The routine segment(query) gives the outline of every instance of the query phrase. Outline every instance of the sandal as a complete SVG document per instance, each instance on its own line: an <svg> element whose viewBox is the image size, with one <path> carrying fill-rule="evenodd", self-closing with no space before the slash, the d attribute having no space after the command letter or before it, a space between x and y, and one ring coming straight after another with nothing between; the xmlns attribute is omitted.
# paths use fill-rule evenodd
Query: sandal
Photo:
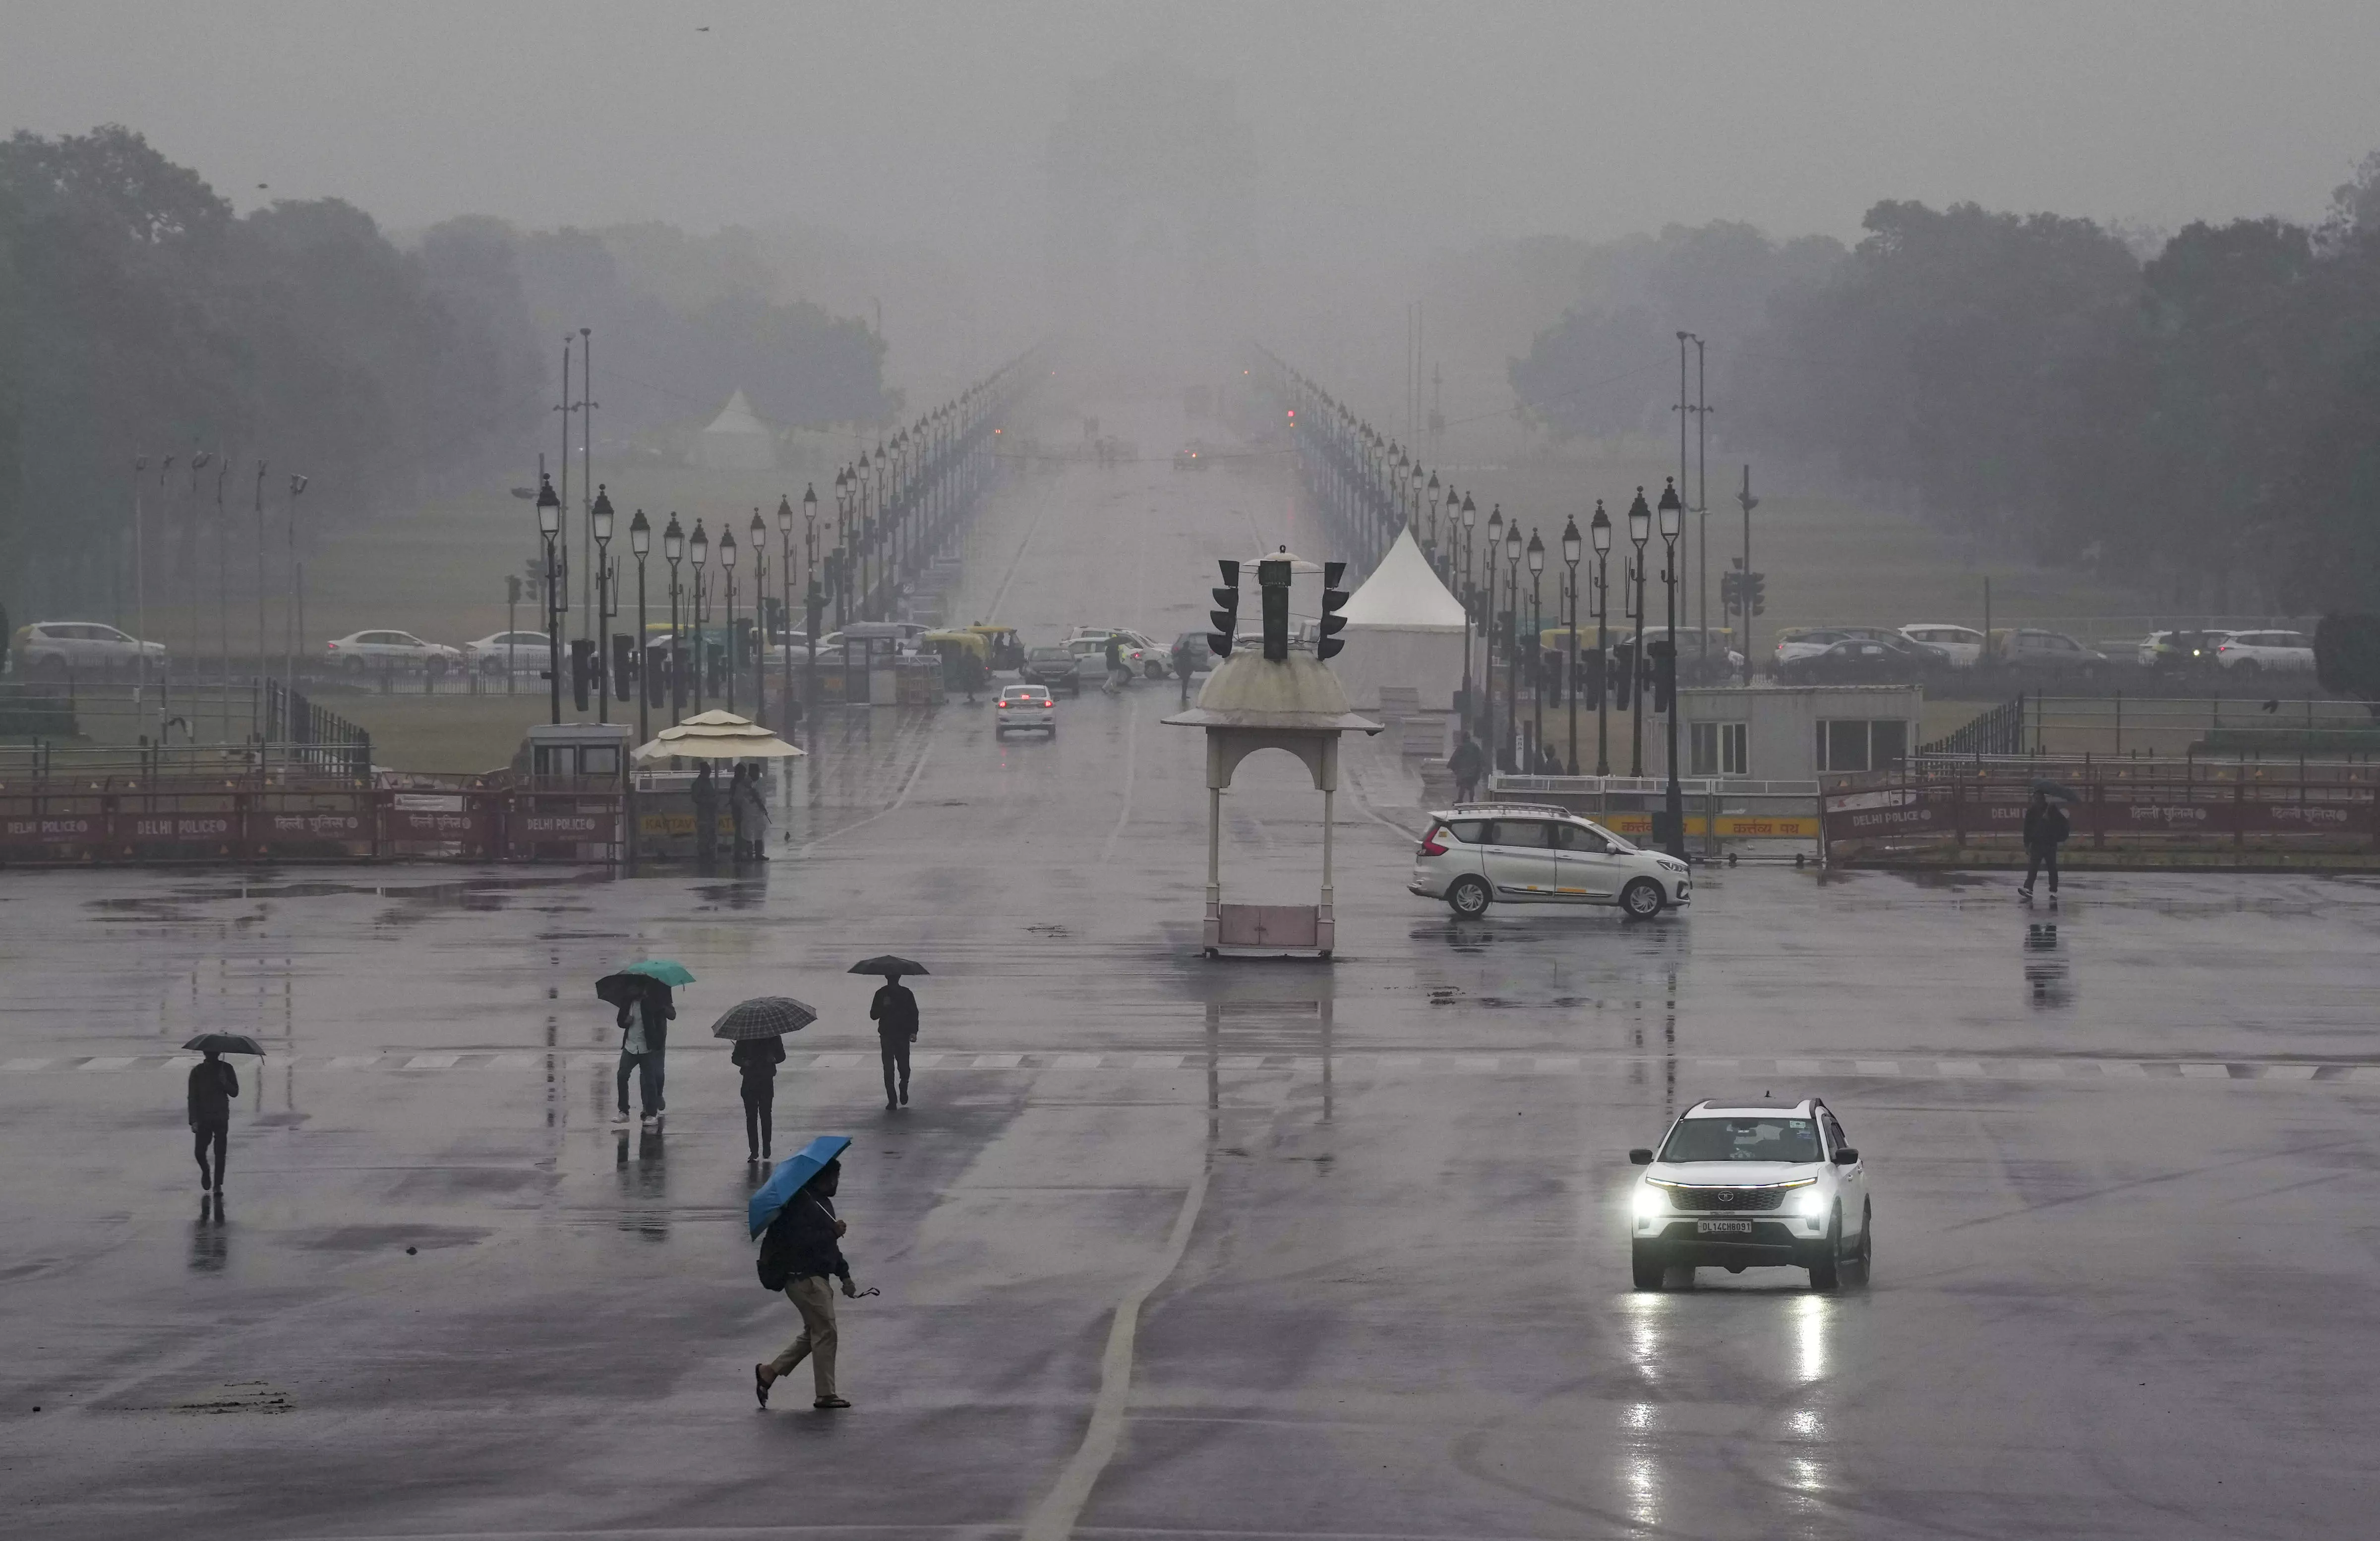
<svg viewBox="0 0 2380 1541"><path fill-rule="evenodd" d="M756 1364L754 1371L755 1377L754 1388L759 1405L766 1410L771 1381L767 1373L768 1365L761 1364Z"/></svg>
<svg viewBox="0 0 2380 1541"><path fill-rule="evenodd" d="M814 1409L828 1410L847 1408L852 1405L849 1401L837 1396L818 1398L813 1403Z"/></svg>

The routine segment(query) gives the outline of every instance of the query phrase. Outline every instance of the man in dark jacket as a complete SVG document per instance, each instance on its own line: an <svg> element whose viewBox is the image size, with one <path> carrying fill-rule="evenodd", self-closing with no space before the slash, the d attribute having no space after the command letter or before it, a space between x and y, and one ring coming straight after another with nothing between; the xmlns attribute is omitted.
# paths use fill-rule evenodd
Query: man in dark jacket
<svg viewBox="0 0 2380 1541"><path fill-rule="evenodd" d="M1486 757L1477 742L1466 733L1449 758L1448 768L1455 782L1457 802L1470 802L1475 795L1476 785L1486 765Z"/></svg>
<svg viewBox="0 0 2380 1541"><path fill-rule="evenodd" d="M617 1103L616 1122L625 1123L629 1116L628 1086L632 1072L637 1074L639 1085L643 1123L649 1127L657 1124L664 1110L664 1061L667 1022L675 1016L670 990L657 979L648 978L617 1011L616 1022L625 1034L615 1078Z"/></svg>
<svg viewBox="0 0 2380 1541"><path fill-rule="evenodd" d="M900 983L899 976L891 974L871 1000L870 1017L876 1021L888 1110L907 1104L910 1072L910 1046L919 1033L918 1009L914 994Z"/></svg>
<svg viewBox="0 0 2380 1541"><path fill-rule="evenodd" d="M2028 858L2027 873L2019 892L2021 899L2031 900L2036 876L2046 865L2050 893L2054 898L2058 892L2058 846L2069 836L2070 826L2063 811L2051 800L2046 788L2035 787L2024 817L2023 840Z"/></svg>
<svg viewBox="0 0 2380 1541"><path fill-rule="evenodd" d="M777 1065L784 1061L785 1053L781 1037L768 1037L736 1041L730 1058L739 1069L747 1137L748 1160L763 1160L770 1156L772 1131L773 1080Z"/></svg>
<svg viewBox="0 0 2380 1541"><path fill-rule="evenodd" d="M755 1394L764 1409L774 1380L795 1369L806 1356L813 1365L816 1409L845 1408L851 1404L837 1394L834 1376L837 1332L831 1279L839 1279L844 1295L856 1298L860 1293L837 1244L847 1227L835 1214L832 1201L839 1184L840 1160L829 1162L797 1192L771 1224L762 1244L762 1266L783 1265L788 1278L783 1291L800 1314L804 1330L774 1360L755 1365Z"/></svg>
<svg viewBox="0 0 2380 1541"><path fill-rule="evenodd" d="M221 1193L227 1156L227 1132L231 1102L239 1095L240 1088L234 1067L221 1059L217 1050L208 1050L189 1073L188 1086L188 1124L194 1135L194 1153L201 1171L202 1190ZM211 1171L209 1159L210 1146L214 1159Z"/></svg>

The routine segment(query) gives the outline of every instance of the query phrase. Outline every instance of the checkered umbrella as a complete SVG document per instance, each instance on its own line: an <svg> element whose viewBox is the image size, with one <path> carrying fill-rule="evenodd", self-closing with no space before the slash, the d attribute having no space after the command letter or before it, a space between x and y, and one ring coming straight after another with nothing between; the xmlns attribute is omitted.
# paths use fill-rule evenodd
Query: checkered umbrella
<svg viewBox="0 0 2380 1541"><path fill-rule="evenodd" d="M797 1031L818 1019L817 1010L793 998L766 997L748 1000L732 1008L716 1022L711 1030L714 1037L731 1040L780 1037Z"/></svg>

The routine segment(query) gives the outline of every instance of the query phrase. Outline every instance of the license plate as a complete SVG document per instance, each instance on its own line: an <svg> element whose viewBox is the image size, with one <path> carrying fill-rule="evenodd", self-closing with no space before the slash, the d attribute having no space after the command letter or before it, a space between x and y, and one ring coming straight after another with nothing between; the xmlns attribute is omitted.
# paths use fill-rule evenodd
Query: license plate
<svg viewBox="0 0 2380 1541"><path fill-rule="evenodd" d="M1703 1234L1750 1234L1753 1230L1753 1222L1749 1220L1697 1220L1697 1232Z"/></svg>

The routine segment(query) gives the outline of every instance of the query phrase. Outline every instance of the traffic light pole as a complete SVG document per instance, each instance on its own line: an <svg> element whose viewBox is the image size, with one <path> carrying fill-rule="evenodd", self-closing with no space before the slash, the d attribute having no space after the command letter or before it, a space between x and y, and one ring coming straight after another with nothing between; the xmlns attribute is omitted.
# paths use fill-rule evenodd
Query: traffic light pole
<svg viewBox="0 0 2380 1541"><path fill-rule="evenodd" d="M1744 682L1747 687L1751 685L1755 667L1751 622L1754 614L1753 589L1753 571L1751 564L1751 514L1758 500L1754 497L1750 489L1750 468L1747 462L1742 467L1742 484L1738 498L1742 513L1742 576L1739 588L1741 613L1743 623L1741 642L1744 662Z"/></svg>

